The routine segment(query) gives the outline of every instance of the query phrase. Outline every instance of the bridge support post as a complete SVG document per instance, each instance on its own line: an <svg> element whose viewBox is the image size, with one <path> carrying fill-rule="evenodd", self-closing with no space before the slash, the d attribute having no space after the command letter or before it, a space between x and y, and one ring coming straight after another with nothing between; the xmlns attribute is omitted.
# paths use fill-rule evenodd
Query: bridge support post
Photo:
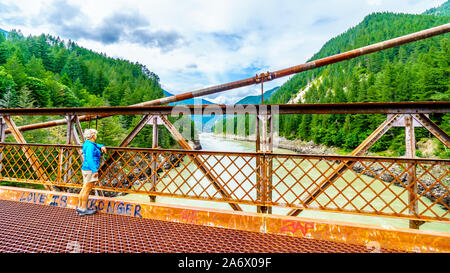
<svg viewBox="0 0 450 273"><path fill-rule="evenodd" d="M75 114L72 119L72 127L73 125L72 132L72 138L74 141L76 145L83 145L83 144L85 141L81 126L81 125L77 116ZM83 152L82 149L78 149L78 152L80 156L82 161L84 160Z"/></svg>
<svg viewBox="0 0 450 273"><path fill-rule="evenodd" d="M410 212L413 216L418 214L417 190L416 171L416 164L407 164L408 173L407 171L408 191ZM415 158L415 144L416 146L413 118L410 114L404 115L405 123L405 143L406 149L405 156L408 158ZM425 222L416 220L409 220L409 228L417 229Z"/></svg>
<svg viewBox="0 0 450 273"><path fill-rule="evenodd" d="M149 121L152 116L148 114L146 116L145 114L139 123L138 123L124 140L120 143L119 147L126 147L143 128Z"/></svg>
<svg viewBox="0 0 450 273"><path fill-rule="evenodd" d="M259 164L257 161L258 170L261 170L256 174L259 175L258 188L258 194L260 191L260 200L264 203L271 202L272 198L272 177L273 163L271 154L273 150L273 127L272 116L267 113L267 108L261 108L262 111L258 111L258 123L261 122L262 132L262 140L259 145L260 149L259 151L265 154L260 157ZM272 214L272 206L258 206L257 211L261 213L265 213Z"/></svg>
<svg viewBox="0 0 450 273"><path fill-rule="evenodd" d="M5 138L6 122L5 124L2 116L0 116L0 143L3 143L5 139ZM0 175L1 177L2 165L3 167L2 163L3 157L3 152L0 152Z"/></svg>
<svg viewBox="0 0 450 273"><path fill-rule="evenodd" d="M151 179L152 187L152 191L156 191L157 175L157 161L158 155L157 153L153 153L153 161L151 164L152 172ZM159 144L158 141L158 134L159 136L158 127L157 116L153 116L152 121L153 126L152 131L152 147L153 149L157 149ZM156 202L156 196L154 195L149 195L150 202Z"/></svg>
<svg viewBox="0 0 450 273"><path fill-rule="evenodd" d="M5 138L6 124L2 116L0 116L0 142L4 142Z"/></svg>
<svg viewBox="0 0 450 273"><path fill-rule="evenodd" d="M74 121L76 126L76 130L73 131L76 132L78 131L78 142L80 145L80 142L83 143L85 142L84 136L81 125L79 119L77 115L74 116ZM77 139L76 134L74 134L75 139Z"/></svg>
<svg viewBox="0 0 450 273"><path fill-rule="evenodd" d="M72 141L74 138L75 131L74 128L74 116L72 115L67 115L66 117L67 125L66 144L70 145L71 143L72 145ZM72 158L71 153L68 159L67 159L65 164L64 165L65 170L63 178L63 182L67 184L68 177L71 177L72 172L71 169L67 169L69 168L67 167L72 165ZM70 153L66 150L64 153L66 159L69 154Z"/></svg>
<svg viewBox="0 0 450 273"><path fill-rule="evenodd" d="M271 114L272 115L268 115L268 128L269 132L268 136L267 151L269 154L267 157L267 200L268 202L272 202L272 192L273 184L272 186L273 168L273 158L272 154L273 150L273 134L274 126L273 115ZM268 208L267 213L272 214L272 206L268 206Z"/></svg>
<svg viewBox="0 0 450 273"><path fill-rule="evenodd" d="M260 114L260 110L258 106L257 112L255 116L256 126L255 134L256 138L255 145L256 145L255 149L257 154L256 159L256 178L257 200L261 201L263 195L262 186L263 181L262 176L263 172L262 171L262 158L259 154L261 152L261 148L260 127L260 121L261 123L259 112ZM263 206L257 206L257 212L260 213L264 213L265 211L265 207Z"/></svg>

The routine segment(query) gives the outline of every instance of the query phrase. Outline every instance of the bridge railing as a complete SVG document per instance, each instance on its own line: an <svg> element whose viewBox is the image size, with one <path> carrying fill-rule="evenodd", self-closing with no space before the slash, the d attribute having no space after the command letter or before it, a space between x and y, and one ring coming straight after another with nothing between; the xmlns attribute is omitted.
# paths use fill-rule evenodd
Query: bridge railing
<svg viewBox="0 0 450 273"><path fill-rule="evenodd" d="M260 153L244 153L109 147L102 160L103 165L100 169L100 182L96 184L96 189L107 192L137 193L152 196L163 196L204 200L269 207L276 206L291 208L293 213L306 209L374 215L391 216L418 220L450 222L450 160L442 159L419 159L349 156ZM49 186L80 188L83 182L81 173L82 155L81 146L30 144L0 143L0 181L7 181L44 184ZM216 177L213 184L208 176ZM33 158L28 158L29 154L34 154Z"/></svg>

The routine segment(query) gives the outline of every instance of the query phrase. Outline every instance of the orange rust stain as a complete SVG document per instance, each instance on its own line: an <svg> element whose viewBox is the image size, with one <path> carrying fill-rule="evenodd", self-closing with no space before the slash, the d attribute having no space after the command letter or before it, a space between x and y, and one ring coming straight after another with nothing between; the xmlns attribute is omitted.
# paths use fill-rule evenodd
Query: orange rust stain
<svg viewBox="0 0 450 273"><path fill-rule="evenodd" d="M419 252L450 252L450 233L432 232L395 228L388 229L377 226L301 218L297 219L293 217L240 212L230 212L211 209L193 208L153 203L140 202L102 197L93 197L89 197L97 201L97 207L100 201L105 204L121 202L126 209L121 211L129 212L127 207L134 208L135 213L139 206L138 216L145 218L188 223L251 231L302 237L369 246L374 242L379 243L380 247ZM78 198L75 194L14 188L1 186L0 191L0 199L41 204L60 207L75 208ZM111 212L117 214L117 209ZM108 213L108 210L102 212Z"/></svg>

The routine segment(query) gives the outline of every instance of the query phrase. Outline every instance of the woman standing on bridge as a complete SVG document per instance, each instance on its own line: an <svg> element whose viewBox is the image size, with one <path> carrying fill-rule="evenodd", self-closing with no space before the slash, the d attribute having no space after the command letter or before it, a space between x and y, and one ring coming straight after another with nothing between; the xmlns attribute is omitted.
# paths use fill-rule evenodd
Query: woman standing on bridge
<svg viewBox="0 0 450 273"><path fill-rule="evenodd" d="M106 148L104 145L95 143L97 136L97 130L93 129L85 129L84 136L86 140L83 145L83 151L84 161L81 169L83 177L83 187L79 195L78 208L77 206L76 212L80 215L88 215L96 213L96 209L88 209L87 206L88 199L90 192L98 180L98 168L99 170L101 152L106 152Z"/></svg>

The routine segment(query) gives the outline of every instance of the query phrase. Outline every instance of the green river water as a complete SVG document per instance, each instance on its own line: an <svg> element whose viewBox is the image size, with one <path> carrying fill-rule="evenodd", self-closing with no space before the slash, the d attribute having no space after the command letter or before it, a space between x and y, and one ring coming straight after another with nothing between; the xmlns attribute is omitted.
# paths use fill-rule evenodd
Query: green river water
<svg viewBox="0 0 450 273"><path fill-rule="evenodd" d="M391 217L379 217L362 215L345 213L337 213L312 210L304 210L298 217L335 220L347 222L373 224L385 227L394 227L409 228L409 221L402 219L395 219ZM255 144L251 142L240 141L224 139L207 133L201 133L199 136L203 150L210 151L243 152L255 152ZM173 204L182 205L232 210L228 203L178 198L164 197L158 196L156 200L159 203ZM422 230L429 230L445 232L450 232L450 224L444 223L425 223L419 228ZM149 201L149 197L144 194L128 194L117 198L142 201ZM274 214L286 215L291 209L280 207L273 207L272 212ZM202 177L201 171L196 170L195 164L191 164L187 167L194 175L194 177ZM371 203L372 207L381 208L386 204L376 197ZM244 211L256 212L256 206L246 205L239 204ZM381 181L370 185L376 191L386 188ZM366 185L356 179L352 186L357 190ZM293 154L290 150L274 148L274 153L278 153ZM384 190L382 196L385 201L392 197L392 192ZM402 187L390 186L390 190L397 193L404 191ZM346 172L346 177L350 182L354 176L354 172ZM405 206L399 201L394 201L390 207L401 206ZM442 209L436 204L433 209L442 215ZM422 196L422 201L427 204L433 203L428 199ZM312 177L320 175L318 171L312 171L310 175ZM308 162L304 162L301 167L308 171L309 167L303 164L311 164ZM208 182L205 178L200 183L207 187ZM407 201L407 193L402 193L402 199ZM330 191L329 196L334 196L332 187L326 190ZM208 163L213 165L217 162L210 158ZM239 175L244 179L246 178L240 172L235 178L240 179ZM208 187L208 193L214 194L212 187ZM223 168L216 165L217 171L221 172ZM350 197L353 190L347 189L347 193ZM323 172L328 167L324 161ZM336 202L347 202L338 198L337 197ZM371 200L371 196L364 196L367 200ZM358 203L358 197L352 202ZM273 182L276 183L278 178L276 176ZM423 205L419 201L419 209ZM294 166L287 165L286 168L290 168ZM236 161L236 165L243 163ZM169 176L162 179L171 179ZM294 164L293 162L288 162L287 164ZM285 176L281 172L280 177ZM336 187L344 187L337 184ZM322 161L318 166L321 168ZM235 168L233 164L230 168ZM232 169L229 173L234 173ZM297 190L294 186L293 191ZM182 187L188 187L188 184ZM276 198L276 192L273 197ZM224 165L228 166L225 161ZM221 159L226 161L228 159ZM289 177L285 179L288 181ZM324 196L322 198L328 198Z"/></svg>

